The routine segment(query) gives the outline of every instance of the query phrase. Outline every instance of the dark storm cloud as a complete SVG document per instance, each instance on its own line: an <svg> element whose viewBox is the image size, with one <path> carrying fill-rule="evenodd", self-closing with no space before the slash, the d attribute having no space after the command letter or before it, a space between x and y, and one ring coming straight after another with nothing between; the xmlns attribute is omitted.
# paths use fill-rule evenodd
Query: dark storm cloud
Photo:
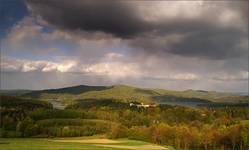
<svg viewBox="0 0 249 150"><path fill-rule="evenodd" d="M165 54L170 53L179 55L184 56L189 56L213 59L221 59L238 58L243 57L247 58L248 54L248 33L242 31L237 29L229 28L210 28L203 25L202 29L188 30L181 32L176 32L178 31L172 32L177 28L171 28L171 32L168 33L167 36L156 36L158 35L147 37L140 37L134 40L130 40L131 45L136 48L142 48L143 51L149 54L157 53L161 54ZM193 31L188 33L187 31ZM173 36L179 34L178 36ZM186 24L185 27L186 30Z"/></svg>
<svg viewBox="0 0 249 150"><path fill-rule="evenodd" d="M147 2L130 2L110 0L97 1L93 0L75 0L71 1L65 0L27 0L27 4L34 14L39 15L50 24L61 29L70 30L81 30L89 32L102 32L113 35L122 39L126 39L131 47L135 47L136 52L140 53L143 52L150 55L155 53L164 54L170 53L182 56L193 57L198 57L210 59L221 59L238 58L248 54L248 43L245 42L248 37L248 1L234 2L204 2L201 11L195 13L197 17L185 17L189 12L184 12L173 17L150 20L146 19L146 14L139 11L138 6ZM226 20L222 22L223 17L225 20L227 16L233 18L234 14L239 19L226 22ZM178 40L174 35L172 38L169 36L174 34L184 36ZM157 9L147 9L152 12L146 13L148 14L152 14L158 11ZM166 14L169 6L166 2L163 6L165 6ZM146 5L146 8L154 8L153 2L152 5ZM180 9L175 12L176 15L178 11L183 11ZM192 6L187 4L185 7ZM210 7L208 10L205 6Z"/></svg>
<svg viewBox="0 0 249 150"><path fill-rule="evenodd" d="M237 57L245 56L248 52L246 48L240 47L241 40L247 38L248 34L239 32L241 31L231 30L212 30L210 31L206 30L201 31L203 32L195 33L193 34L184 39L180 44L176 44L172 46L171 52L177 54L187 56L200 56L205 58L206 57L214 59L218 59L233 58Z"/></svg>
<svg viewBox="0 0 249 150"><path fill-rule="evenodd" d="M119 1L115 1L107 0L103 1L87 0L75 0L71 1L65 0L42 0L44 1L36 0L27 0L29 5L35 13L39 14L44 19L51 24L64 29L68 29L75 30L79 29L89 31L101 31L106 33L110 33L117 36L122 37L129 37L135 35L140 32L143 32L148 27L145 23L135 12L135 11L130 4Z"/></svg>

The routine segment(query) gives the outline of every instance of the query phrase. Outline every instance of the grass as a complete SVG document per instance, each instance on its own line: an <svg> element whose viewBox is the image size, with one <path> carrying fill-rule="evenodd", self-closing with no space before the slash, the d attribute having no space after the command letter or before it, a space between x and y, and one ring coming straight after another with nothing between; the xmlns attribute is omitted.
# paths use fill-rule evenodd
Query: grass
<svg viewBox="0 0 249 150"><path fill-rule="evenodd" d="M76 143L72 142L69 143L50 141L47 139L41 139L21 138L19 139L0 139L0 150L120 150L118 149L111 148L109 147L104 147L98 146L94 144L80 143Z"/></svg>
<svg viewBox="0 0 249 150"><path fill-rule="evenodd" d="M111 140L101 138L88 138L85 137L81 138L59 138L51 139L43 138L45 139L35 138L2 138L0 140L0 150L21 150L19 149L26 150L125 150L132 150L137 149L152 150L150 149L157 150L175 150L170 147L162 146L161 146L145 142L125 139Z"/></svg>

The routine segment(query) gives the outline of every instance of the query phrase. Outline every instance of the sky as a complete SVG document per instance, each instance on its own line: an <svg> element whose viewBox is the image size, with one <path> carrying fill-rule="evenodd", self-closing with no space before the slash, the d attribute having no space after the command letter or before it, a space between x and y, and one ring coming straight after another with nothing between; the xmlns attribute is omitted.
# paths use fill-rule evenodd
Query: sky
<svg viewBox="0 0 249 150"><path fill-rule="evenodd" d="M77 85L104 85L125 84L139 87L154 88L161 88L175 90L182 90L193 89L232 92L248 92L248 0L238 1L148 1L101 0L90 0L0 0L1 74L1 89L39 89L56 88Z"/></svg>

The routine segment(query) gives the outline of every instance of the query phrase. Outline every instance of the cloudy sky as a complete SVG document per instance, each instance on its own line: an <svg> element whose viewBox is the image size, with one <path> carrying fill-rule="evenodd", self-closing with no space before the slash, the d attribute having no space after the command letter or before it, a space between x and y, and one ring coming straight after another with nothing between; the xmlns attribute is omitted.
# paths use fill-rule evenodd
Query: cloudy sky
<svg viewBox="0 0 249 150"><path fill-rule="evenodd" d="M82 84L95 85L125 84L142 87L149 87L181 90L192 89L212 90L232 92L248 92L248 1L171 1L147 1L104 0L100 1L92 0L0 0L0 7L1 70L1 89L34 89L55 88Z"/></svg>

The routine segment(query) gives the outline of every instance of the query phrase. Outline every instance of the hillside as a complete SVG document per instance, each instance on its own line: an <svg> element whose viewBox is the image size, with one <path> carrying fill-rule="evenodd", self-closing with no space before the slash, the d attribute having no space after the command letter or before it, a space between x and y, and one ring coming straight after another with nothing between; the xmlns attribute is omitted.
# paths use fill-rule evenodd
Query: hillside
<svg viewBox="0 0 249 150"><path fill-rule="evenodd" d="M129 102L133 101L149 103L153 103L176 102L197 102L201 103L216 102L248 102L248 96L244 96L234 95L230 93L223 93L212 91L192 90L178 91L159 89L151 89L139 88L125 85L103 86L91 86L82 85L78 86L56 89L50 89L46 90L34 91L21 95L26 98L35 98L45 100L55 100L63 102L68 104L75 100L94 99L98 100L99 99L114 99L123 102Z"/></svg>
<svg viewBox="0 0 249 150"><path fill-rule="evenodd" d="M23 109L28 110L32 109L31 110L39 108L52 108L52 105L50 103L42 101L29 99L25 99L17 97L11 96L7 96L1 95L0 98L0 104L1 108L6 109L20 109L18 110Z"/></svg>
<svg viewBox="0 0 249 150"><path fill-rule="evenodd" d="M24 94L29 93L32 91L30 90L0 90L0 95L4 95L15 96L19 96Z"/></svg>
<svg viewBox="0 0 249 150"><path fill-rule="evenodd" d="M152 101L151 97L154 96L158 95L157 93L150 90L148 90L151 93L146 93L147 90L144 90L137 88L129 86L124 85L106 86L91 86L79 85L81 86L77 86L71 87L58 89L44 90L27 93L22 95L23 97L30 98L36 98L44 100L50 100L52 99L61 101L67 103L71 100L86 99L114 99L125 102L132 101L146 102L150 102Z"/></svg>

